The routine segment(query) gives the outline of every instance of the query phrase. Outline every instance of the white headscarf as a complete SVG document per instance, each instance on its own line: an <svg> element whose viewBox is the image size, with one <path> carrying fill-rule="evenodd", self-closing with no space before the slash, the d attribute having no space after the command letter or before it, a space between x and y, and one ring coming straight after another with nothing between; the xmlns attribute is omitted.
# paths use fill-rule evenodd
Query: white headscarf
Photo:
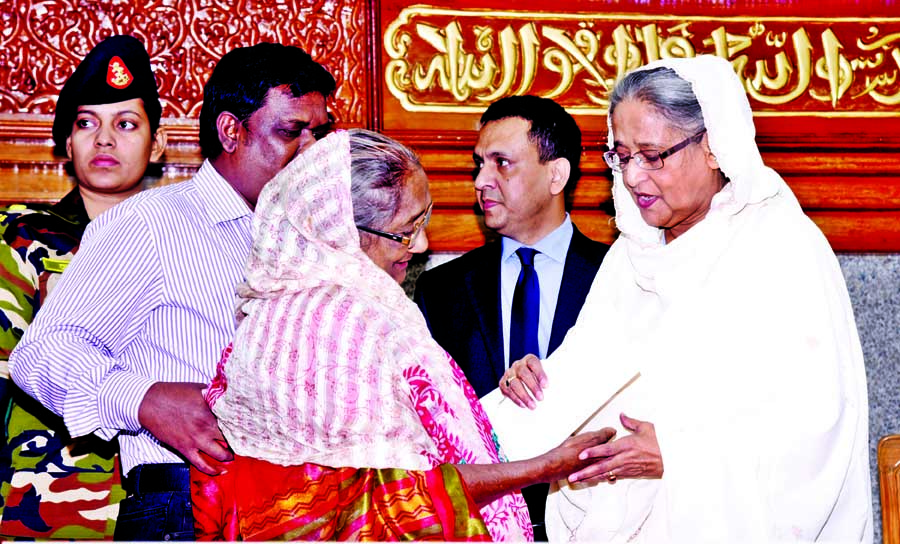
<svg viewBox="0 0 900 544"><path fill-rule="evenodd" d="M618 422L619 413L654 423L664 465L662 480L620 479L617 483L577 489L567 486L548 498L547 521L551 540L676 542L872 541L871 494L868 459L867 395L863 360L849 299L837 262L823 235L804 214L781 176L764 165L754 139L755 131L745 92L730 63L714 56L666 60L642 68L668 67L690 83L702 109L711 150L729 182L713 199L707 217L666 245L659 229L645 223L620 174L613 175L617 225L622 233L606 257L575 327L546 365L559 358L577 358L586 365L633 365L642 376L589 423L588 429L615 425L621 438L627 434Z"/></svg>
<svg viewBox="0 0 900 544"><path fill-rule="evenodd" d="M793 195L779 175L764 164L755 142L755 127L749 103L746 99L735 101L735 97L746 97L740 81L733 73L730 63L716 56L706 55L688 59L666 59L644 66L640 70L664 67L673 69L683 79L689 82L700 104L711 150L721 169L731 182L713 201L709 216L738 214L747 205L757 204L780 194L782 198L792 199ZM646 224L640 216L640 211L624 184L622 172L614 172L613 194L616 206L616 225L624 236L646 246L660 245L659 229ZM613 149L614 141L610 116L608 120L609 131L608 144ZM701 87L711 92L697 91Z"/></svg>

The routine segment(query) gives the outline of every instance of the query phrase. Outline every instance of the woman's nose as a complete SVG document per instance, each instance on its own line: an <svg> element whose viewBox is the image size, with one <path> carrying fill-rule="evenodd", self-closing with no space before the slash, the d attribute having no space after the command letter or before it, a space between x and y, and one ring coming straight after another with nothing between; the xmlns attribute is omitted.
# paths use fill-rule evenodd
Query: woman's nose
<svg viewBox="0 0 900 544"><path fill-rule="evenodd" d="M429 242L427 233L424 227L417 235L413 243L408 248L409 253L423 253L427 250L429 246Z"/></svg>
<svg viewBox="0 0 900 544"><path fill-rule="evenodd" d="M95 147L115 147L115 137L112 128L103 123L96 132L95 137Z"/></svg>
<svg viewBox="0 0 900 544"><path fill-rule="evenodd" d="M633 161L630 161L623 165L622 175L624 184L628 187L632 189L636 187L645 174L646 171L633 163Z"/></svg>

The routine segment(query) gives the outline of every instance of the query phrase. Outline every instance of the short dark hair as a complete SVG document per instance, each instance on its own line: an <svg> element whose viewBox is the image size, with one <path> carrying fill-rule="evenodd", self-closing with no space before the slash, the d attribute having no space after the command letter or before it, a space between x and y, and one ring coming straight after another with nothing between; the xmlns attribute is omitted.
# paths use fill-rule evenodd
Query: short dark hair
<svg viewBox="0 0 900 544"><path fill-rule="evenodd" d="M226 53L216 65L204 88L203 103L199 120L200 125L199 138L202 153L207 158L216 158L223 150L216 125L219 114L229 112L243 122L264 105L269 89L287 85L295 98L316 91L326 97L334 92L336 84L333 76L300 47L271 43L260 43L252 46L237 48Z"/></svg>
<svg viewBox="0 0 900 544"><path fill-rule="evenodd" d="M567 158L571 167L570 175L564 191L567 199L574 189L581 174L580 163L582 149L580 129L572 116L559 104L552 99L529 95L517 95L503 98L491 104L483 114L480 121L482 127L490 122L513 117L518 117L530 122L531 126L528 134L529 140L537 145L540 162L544 163L559 158Z"/></svg>

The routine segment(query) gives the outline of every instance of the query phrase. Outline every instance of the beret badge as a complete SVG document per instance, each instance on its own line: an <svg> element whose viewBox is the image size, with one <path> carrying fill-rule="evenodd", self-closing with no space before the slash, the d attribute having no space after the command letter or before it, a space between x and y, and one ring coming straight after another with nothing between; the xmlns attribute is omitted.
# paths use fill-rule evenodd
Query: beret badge
<svg viewBox="0 0 900 544"><path fill-rule="evenodd" d="M134 78L120 57L114 55L109 61L107 73L107 83L111 86L117 89L123 89L129 86Z"/></svg>

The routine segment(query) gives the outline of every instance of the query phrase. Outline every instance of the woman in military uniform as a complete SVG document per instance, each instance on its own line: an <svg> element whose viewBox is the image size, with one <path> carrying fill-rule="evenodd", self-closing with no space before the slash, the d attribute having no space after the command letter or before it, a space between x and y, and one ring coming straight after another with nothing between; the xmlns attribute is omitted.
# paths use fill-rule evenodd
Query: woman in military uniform
<svg viewBox="0 0 900 544"><path fill-rule="evenodd" d="M99 43L78 66L59 94L52 130L57 153L67 155L77 186L52 207L13 206L0 215L0 414L5 415L5 439L0 445L0 517L0 537L91 539L112 538L119 502L123 497L115 445L93 437L70 440L61 419L22 392L8 378L7 359L77 250L88 222L106 210L141 190L147 165L163 155L166 138L159 125L162 110L148 54L141 42L131 36L113 36Z"/></svg>

